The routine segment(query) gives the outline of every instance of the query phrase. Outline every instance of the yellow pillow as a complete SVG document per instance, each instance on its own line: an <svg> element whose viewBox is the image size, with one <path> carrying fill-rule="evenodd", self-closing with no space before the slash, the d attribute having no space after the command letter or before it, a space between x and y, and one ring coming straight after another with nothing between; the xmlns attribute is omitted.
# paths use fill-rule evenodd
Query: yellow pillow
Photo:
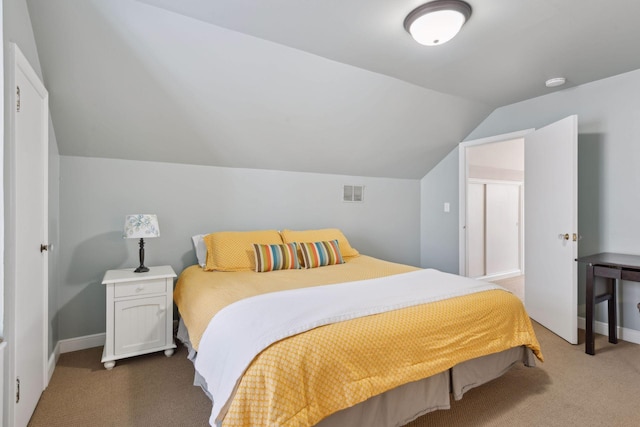
<svg viewBox="0 0 640 427"><path fill-rule="evenodd" d="M277 230L265 230L261 231L231 232L218 232L210 234L203 238L207 247L207 260L204 270L209 271L255 271L255 260L253 244L283 244L282 238Z"/></svg>
<svg viewBox="0 0 640 427"><path fill-rule="evenodd" d="M330 241L337 239L342 257L346 260L359 256L359 252L355 249L351 247L347 239L339 229L323 229L299 231L287 230L286 229L281 231L282 238L284 243L305 242Z"/></svg>

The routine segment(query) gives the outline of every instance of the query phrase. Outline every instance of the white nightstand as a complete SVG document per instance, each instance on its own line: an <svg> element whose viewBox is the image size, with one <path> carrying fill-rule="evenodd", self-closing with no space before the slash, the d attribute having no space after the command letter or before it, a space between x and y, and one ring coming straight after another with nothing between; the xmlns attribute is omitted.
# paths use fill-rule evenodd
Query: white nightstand
<svg viewBox="0 0 640 427"><path fill-rule="evenodd" d="M106 285L106 336L102 359L105 369L112 369L118 359L164 350L167 357L172 355L176 346L173 339L173 279L177 276L170 266L161 266L157 267L149 267L149 273L133 273L134 269L110 270L106 272L102 284Z"/></svg>

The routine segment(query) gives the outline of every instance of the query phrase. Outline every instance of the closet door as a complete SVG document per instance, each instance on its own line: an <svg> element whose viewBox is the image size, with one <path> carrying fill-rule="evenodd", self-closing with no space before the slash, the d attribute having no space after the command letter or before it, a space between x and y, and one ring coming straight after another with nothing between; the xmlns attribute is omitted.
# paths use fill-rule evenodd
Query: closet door
<svg viewBox="0 0 640 427"><path fill-rule="evenodd" d="M10 44L10 102L9 123L10 135L8 139L7 156L9 165L7 190L9 203L6 211L8 220L6 247L7 304L6 330L9 344L8 390L7 399L9 425L16 427L26 427L48 381L48 252L47 247L48 227L48 94L35 72L16 44Z"/></svg>
<svg viewBox="0 0 640 427"><path fill-rule="evenodd" d="M479 183L469 183L467 189L467 239L468 237L467 246L468 254L467 259L468 263L467 268L467 276L474 278L485 276L485 184Z"/></svg>
<svg viewBox="0 0 640 427"><path fill-rule="evenodd" d="M514 272L520 269L520 259L519 246L520 237L519 224L520 198L518 185L493 183L486 185L486 275Z"/></svg>

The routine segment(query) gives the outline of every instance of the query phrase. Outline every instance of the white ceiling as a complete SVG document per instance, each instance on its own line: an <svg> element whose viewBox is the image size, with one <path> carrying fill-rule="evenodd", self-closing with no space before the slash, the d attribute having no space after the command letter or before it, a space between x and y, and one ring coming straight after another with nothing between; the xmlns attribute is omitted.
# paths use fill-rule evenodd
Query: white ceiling
<svg viewBox="0 0 640 427"><path fill-rule="evenodd" d="M640 0L468 0L474 10L469 21L451 42L434 48L416 44L401 26L406 14L423 2L412 0L54 0L28 0L45 83L50 92L51 113L61 154L69 155L161 161L209 165L402 178L421 178L497 107L563 89L547 89L543 82L550 77L566 76L566 88L639 68Z"/></svg>

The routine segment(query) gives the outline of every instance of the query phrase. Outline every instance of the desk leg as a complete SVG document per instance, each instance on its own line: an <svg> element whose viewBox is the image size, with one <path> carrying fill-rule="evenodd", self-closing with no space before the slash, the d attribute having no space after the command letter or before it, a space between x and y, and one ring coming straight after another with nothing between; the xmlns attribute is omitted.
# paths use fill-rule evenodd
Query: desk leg
<svg viewBox="0 0 640 427"><path fill-rule="evenodd" d="M594 288L594 266L589 264L586 268L586 316L585 339L585 352L590 355L595 355L594 344L593 326L595 301Z"/></svg>
<svg viewBox="0 0 640 427"><path fill-rule="evenodd" d="M616 289L616 279L607 279L607 292L609 293L610 297L608 301L608 314L609 336L609 342L612 343L617 344L617 312Z"/></svg>

